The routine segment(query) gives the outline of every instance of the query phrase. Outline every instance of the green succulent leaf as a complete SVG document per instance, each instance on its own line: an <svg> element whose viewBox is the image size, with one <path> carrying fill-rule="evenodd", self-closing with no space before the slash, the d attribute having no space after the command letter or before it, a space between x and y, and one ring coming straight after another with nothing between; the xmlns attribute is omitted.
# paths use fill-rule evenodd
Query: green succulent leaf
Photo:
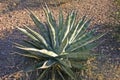
<svg viewBox="0 0 120 80"><path fill-rule="evenodd" d="M76 80L76 78L73 72L70 68L66 66L62 66L62 68L65 72L67 74L73 79Z"/></svg>
<svg viewBox="0 0 120 80"><path fill-rule="evenodd" d="M49 60L45 61L42 65L37 66L37 69L45 69L50 67L56 63L54 60Z"/></svg>
<svg viewBox="0 0 120 80"><path fill-rule="evenodd" d="M89 27L91 20L92 19L85 21L83 25L79 28L76 34L76 37L79 35L83 34L87 29Z"/></svg>
<svg viewBox="0 0 120 80"><path fill-rule="evenodd" d="M63 28L65 28L64 24L64 20L62 10L60 10L59 13L59 23L58 30L58 34L59 46L62 42L63 32L63 30L66 30ZM63 26L64 26L64 27L63 27Z"/></svg>
<svg viewBox="0 0 120 80"><path fill-rule="evenodd" d="M87 52L90 52L88 51L84 52L86 51L79 53L72 53L68 55L67 55L70 60L77 61L86 61L87 60L91 57L93 56Z"/></svg>
<svg viewBox="0 0 120 80"><path fill-rule="evenodd" d="M40 59L41 56L33 53L22 51L20 52L22 53L17 52L13 52L16 54L28 57L38 59ZM40 56L40 57L39 58L39 56Z"/></svg>
<svg viewBox="0 0 120 80"><path fill-rule="evenodd" d="M94 37L95 30L93 28L91 31L87 32L87 31L83 33L85 34L79 35L78 34L76 41L75 39L73 43L79 41L80 42L84 42L82 41L86 42L86 40L88 40L93 37Z"/></svg>
<svg viewBox="0 0 120 80"><path fill-rule="evenodd" d="M65 79L62 73L58 70L57 71L60 76L61 76L62 80L66 80Z"/></svg>
<svg viewBox="0 0 120 80"><path fill-rule="evenodd" d="M46 73L49 69L50 68L46 69L41 73L43 74L39 74L41 75L36 79L38 80L42 80L42 79L45 75Z"/></svg>
<svg viewBox="0 0 120 80"><path fill-rule="evenodd" d="M47 46L47 48L50 47L47 43L43 36L35 31L26 26L26 28L29 32L30 33L35 37L39 40L37 41L40 41L40 43L44 44L46 48Z"/></svg>
<svg viewBox="0 0 120 80"><path fill-rule="evenodd" d="M72 44L72 42L76 37L79 32L78 31L80 28L84 23L86 16L83 16L82 19L79 20L75 27L74 26L71 32L70 44L71 42Z"/></svg>
<svg viewBox="0 0 120 80"><path fill-rule="evenodd" d="M40 31L40 32L46 40L48 42L49 42L48 33L48 32L45 25L42 23L40 21L37 17L38 16L35 16L30 10L29 13L30 11L30 16L31 18L39 29Z"/></svg>
<svg viewBox="0 0 120 80"><path fill-rule="evenodd" d="M41 58L40 54L30 52L25 50L21 50L21 52L15 52L13 53L17 54L28 57L32 58L39 59ZM16 43L13 44L17 47L15 48L20 47L26 47L26 46Z"/></svg>
<svg viewBox="0 0 120 80"><path fill-rule="evenodd" d="M61 69L73 79L76 80L76 78L73 71L71 70L70 66L65 63L64 61L57 59L56 59L60 65Z"/></svg>
<svg viewBox="0 0 120 80"><path fill-rule="evenodd" d="M72 67L77 68L75 69L85 70L87 67L80 62L77 62L71 61Z"/></svg>
<svg viewBox="0 0 120 80"><path fill-rule="evenodd" d="M57 27L55 19L53 18L52 14L49 10L48 8L44 8L44 11L46 14L48 25L48 26L50 33L50 37L52 42L52 46L54 50L58 41L57 40L57 36L56 36L58 31L56 25Z"/></svg>
<svg viewBox="0 0 120 80"><path fill-rule="evenodd" d="M18 27L19 31L20 30L32 39L39 42L45 46L45 47L50 48L50 47L47 43L45 39L44 40L43 36L33 30L26 26L25 25L26 29L26 30Z"/></svg>
<svg viewBox="0 0 120 80"><path fill-rule="evenodd" d="M75 19L75 15L76 16L74 11L72 12L69 14L68 13L68 18L67 16L65 27L66 25L65 30L66 30L64 34L64 36L62 40L63 43L66 38L67 38L68 34L72 28L74 24Z"/></svg>
<svg viewBox="0 0 120 80"><path fill-rule="evenodd" d="M65 39L64 42L63 41L59 48L59 51L62 55L64 53L66 48L68 44L68 39Z"/></svg>
<svg viewBox="0 0 120 80"><path fill-rule="evenodd" d="M68 58L68 60L78 61L82 61L86 60L94 55L89 53L91 51L87 50L81 50L81 52L77 52L79 51L75 52L63 53L63 55L62 55L55 57L59 59L60 58Z"/></svg>
<svg viewBox="0 0 120 80"><path fill-rule="evenodd" d="M25 29L18 27L16 28L18 29L29 37L33 40L38 41L36 38Z"/></svg>
<svg viewBox="0 0 120 80"><path fill-rule="evenodd" d="M39 49L42 49L46 47L42 46L42 44L38 43L40 42L34 41L23 40L25 45L26 45L27 48L28 46L31 47Z"/></svg>
<svg viewBox="0 0 120 80"><path fill-rule="evenodd" d="M24 40L23 39L24 43L23 45L15 43L16 47L18 50L17 54L28 57L33 58L37 60L37 64L36 62L35 65L28 67L29 68L24 71L33 71L37 69L44 69L43 73L39 76L38 80L40 80L44 77L47 72L52 71L51 74L52 72L51 76L53 80L56 79L56 73L58 73L61 77L64 80L65 80L64 75L60 72L65 72L71 79L76 80L77 80L73 70L72 68L79 69L77 70L85 69L83 62L86 62L88 59L93 57L97 55L93 54L91 54L90 51L98 45L101 43L97 42L94 42L106 34L100 34L102 35L95 34L95 29L88 30L88 28L92 19L87 20L85 15L79 20L77 22L77 12L75 11L73 11L67 15L67 17L64 21L64 16L62 12L62 10L60 10L59 14L58 23L55 19L52 13L47 6L43 7L46 17L46 21L44 25L30 10L29 13L29 14L31 18L40 31L40 33L33 30L26 26L25 25L25 29L19 27L17 28L31 39L32 40Z"/></svg>
<svg viewBox="0 0 120 80"><path fill-rule="evenodd" d="M29 66L23 70L25 71L23 72L29 72L34 71L40 69L44 69L46 67L43 67L46 62L47 61L42 61L38 63L31 66ZM47 65L47 67L48 67L48 66Z"/></svg>
<svg viewBox="0 0 120 80"><path fill-rule="evenodd" d="M69 48L69 50L73 51L80 48L85 46L95 41L96 40L97 40L103 36L106 34L104 34L100 35L102 34L98 35L94 37L93 37L89 40L85 42L81 43L82 42L79 42L70 46L72 47L74 48Z"/></svg>
<svg viewBox="0 0 120 80"><path fill-rule="evenodd" d="M37 52L40 54L40 53L44 55L46 55L50 57L54 57L59 56L57 54L51 51L49 51L45 49L41 49L41 50L34 48L29 48L17 47L17 48L28 51Z"/></svg>
<svg viewBox="0 0 120 80"><path fill-rule="evenodd" d="M93 49L99 45L101 43L95 42L93 43L91 43L81 47L71 52L80 52L85 51L83 50L89 51ZM88 51L88 53L89 53L89 52Z"/></svg>
<svg viewBox="0 0 120 80"><path fill-rule="evenodd" d="M47 69L56 63L56 61L52 60L48 59L50 60L42 61L40 61L40 62L34 65L28 67L24 69L24 72L29 72L40 69ZM41 77L42 77L42 76L41 75Z"/></svg>

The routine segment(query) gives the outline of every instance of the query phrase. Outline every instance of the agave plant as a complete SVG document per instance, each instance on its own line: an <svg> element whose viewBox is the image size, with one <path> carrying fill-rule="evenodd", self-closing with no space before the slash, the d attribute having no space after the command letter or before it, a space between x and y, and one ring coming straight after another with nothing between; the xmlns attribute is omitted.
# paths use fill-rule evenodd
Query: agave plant
<svg viewBox="0 0 120 80"><path fill-rule="evenodd" d="M17 44L17 46L16 47L22 51L16 53L18 53L19 54L23 56L24 56L36 59L38 61L33 67L31 64L32 68L29 68L29 71L31 71L39 69L43 69L43 73L40 75L39 80L41 80L49 70L52 71L52 80L55 80L55 75L58 74L59 74L62 79L65 80L64 76L62 72L63 72L71 78L71 79L76 80L76 77L73 70L71 69L81 69L82 64L80 62L88 59L94 55L90 54L90 50L97 46L99 44L95 42L93 42L103 36L105 34L99 35L94 35L95 31L94 29L88 31L87 28L89 27L91 20L92 19L87 20L86 17L87 16L82 17L79 21L76 20L77 12L75 11L71 11L73 12L69 13L66 19L63 18L63 14L61 10L60 10L59 14L59 18L58 22L55 20L53 16L51 11L46 7L44 8L43 8L46 15L46 18L47 20L45 24L40 21L30 10L29 13L29 14L31 18L37 27L40 31L41 32L38 32L26 26L23 28L18 27L18 29L30 38L32 39L30 41L26 40L24 42L28 45L21 44Z"/></svg>

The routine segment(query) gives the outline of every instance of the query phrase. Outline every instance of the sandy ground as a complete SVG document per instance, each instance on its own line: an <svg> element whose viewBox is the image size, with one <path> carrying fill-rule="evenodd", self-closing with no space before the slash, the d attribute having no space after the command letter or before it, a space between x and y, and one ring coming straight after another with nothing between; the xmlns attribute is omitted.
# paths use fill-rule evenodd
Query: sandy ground
<svg viewBox="0 0 120 80"><path fill-rule="evenodd" d="M24 6L27 5L27 7L31 9L40 19L43 23L45 21L45 17L42 9L40 5L40 4L31 3L27 3L27 0L23 1L25 2L13 3L0 2L0 77L11 74L22 69L23 67L22 65L24 60L20 60L23 59L25 59L24 58L17 55L10 54L14 52L14 48L12 44L12 42L21 42L21 39L27 38L17 30L16 29L17 26L21 26L21 28L24 24L29 26L34 27L34 23L31 20L26 11ZM48 5L53 12L53 15L54 13L56 20L58 16L58 11L60 7L63 9L63 12L66 17L66 13L70 12L73 8L74 9L78 11L78 16L81 17L86 14L88 17L89 18L93 17L94 19L92 25L94 25L94 28L99 29L100 32L110 31L110 29L103 29L104 25L108 25L106 24L113 25L111 24L115 21L114 20L111 16L110 18L111 12L112 12L116 9L115 8L113 5L113 0L79 0L81 1L77 1L67 2L56 7L55 6L54 4L48 4ZM118 62L117 65L119 65L119 58L116 58L116 54L118 54L120 50L119 46L120 46L112 37L109 33L104 39L103 41L107 41L103 43L105 44L100 46L95 50L104 54L110 54L110 58L110 59L114 60L118 59L117 62ZM117 73L117 78L115 75L114 77L113 71L109 71L108 75L104 74L106 75L104 76L108 78L112 73L111 79L108 80L116 80L120 79L120 76L118 76L120 73ZM112 57L111 55L112 53L113 55ZM104 72L104 69L100 69L103 70ZM112 45L111 43L112 41ZM114 71L115 73L115 70Z"/></svg>

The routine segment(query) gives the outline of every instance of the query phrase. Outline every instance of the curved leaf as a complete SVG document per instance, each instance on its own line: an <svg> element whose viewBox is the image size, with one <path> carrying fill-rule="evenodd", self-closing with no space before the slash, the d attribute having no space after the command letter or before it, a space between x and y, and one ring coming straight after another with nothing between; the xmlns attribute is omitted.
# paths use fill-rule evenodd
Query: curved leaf
<svg viewBox="0 0 120 80"><path fill-rule="evenodd" d="M75 39L77 35L76 35L80 27L84 24L84 19L85 21L86 16L83 16L82 19L79 20L75 27L74 26L71 32L72 34L71 33L70 43Z"/></svg>
<svg viewBox="0 0 120 80"><path fill-rule="evenodd" d="M49 42L49 40L47 30L44 24L40 22L40 20L36 17L38 16L35 16L30 10L29 13L30 11L30 16L33 21L34 21L35 25L39 28L40 32L40 34L42 34L45 39Z"/></svg>
<svg viewBox="0 0 120 80"><path fill-rule="evenodd" d="M84 24L80 26L82 27L78 28L75 38L75 40L77 36L85 32L85 30L89 27L91 20L91 19L86 21L83 23Z"/></svg>
<svg viewBox="0 0 120 80"><path fill-rule="evenodd" d="M38 41L38 39L37 39L31 34L26 30L22 28L18 27L16 28L18 29L29 37L33 40Z"/></svg>
<svg viewBox="0 0 120 80"><path fill-rule="evenodd" d="M54 57L59 56L57 54L51 51L49 51L45 49L41 49L41 50L34 48L29 48L17 47L17 48L28 51L39 52L39 53L47 55L51 57Z"/></svg>
<svg viewBox="0 0 120 80"><path fill-rule="evenodd" d="M56 62L52 60L48 60L46 61L41 65L37 66L37 69L45 69L50 67L56 63Z"/></svg>
<svg viewBox="0 0 120 80"><path fill-rule="evenodd" d="M87 45L91 43L105 35L105 34L100 35L102 34L95 36L93 36L89 38L82 39L82 41L77 41L76 43L72 43L71 45L67 50L67 51L71 50L69 51L73 51L77 49ZM85 37L86 37L86 36L85 35ZM86 40L85 41L85 39L86 39Z"/></svg>
<svg viewBox="0 0 120 80"><path fill-rule="evenodd" d="M43 45L36 41L33 41L23 40L27 48L28 44L29 45L34 48L41 49L45 48Z"/></svg>
<svg viewBox="0 0 120 80"><path fill-rule="evenodd" d="M46 13L47 21L49 26L50 36L52 42L52 46L54 50L56 46L56 45L58 41L57 40L57 33L58 31L56 25L57 27L56 22L48 8L43 8L45 13ZM46 5L46 7L47 7L47 6Z"/></svg>
<svg viewBox="0 0 120 80"><path fill-rule="evenodd" d="M49 69L45 69L42 73L43 74L39 74L41 75L36 79L38 80L42 80L43 76L45 76L45 74L48 70Z"/></svg>
<svg viewBox="0 0 120 80"><path fill-rule="evenodd" d="M62 40L63 43L66 38L67 40L67 37L73 26L75 21L75 17L76 15L74 11L72 11L68 16L66 20L65 28L66 27L65 29L64 36Z"/></svg>
<svg viewBox="0 0 120 80"><path fill-rule="evenodd" d="M75 77L74 73L73 72L70 68L62 66L62 68L65 72L67 74L73 79L76 80Z"/></svg>

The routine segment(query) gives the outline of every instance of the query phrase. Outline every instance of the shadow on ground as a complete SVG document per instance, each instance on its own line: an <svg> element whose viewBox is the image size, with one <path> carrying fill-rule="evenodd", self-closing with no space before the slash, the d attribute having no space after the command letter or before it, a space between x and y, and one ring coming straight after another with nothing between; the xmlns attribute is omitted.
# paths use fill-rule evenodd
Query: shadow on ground
<svg viewBox="0 0 120 80"><path fill-rule="evenodd" d="M22 43L20 42L24 39L28 39L22 34L21 33L21 32L16 29L14 29L6 38L2 39L0 39L0 77L5 78L10 78L12 74L12 77L15 78L16 74L14 73L21 71L24 67L25 69L25 62L27 62L25 58L18 55L13 54L15 50L13 43L13 42ZM98 58L97 67L98 67L96 72L97 72L96 76L99 76L97 75L102 74L106 80L106 78L111 78L110 80L113 78L119 79L120 77L119 75L120 73L118 70L120 69L120 53L119 55L120 49L120 43L115 40L111 35L113 33L112 31L107 33L104 37L99 40L100 42L103 41L103 43L98 46L95 50L96 53L102 54L105 56ZM102 29L99 28L98 33L102 31L104 29L100 28ZM98 28L99 27L94 27L94 28ZM109 71L109 75L108 73ZM7 33L8 35L8 32ZM112 77L109 77L110 76Z"/></svg>
<svg viewBox="0 0 120 80"><path fill-rule="evenodd" d="M0 39L0 77L6 75L13 73L22 69L23 65L24 58L18 55L13 54L15 49L14 44L13 46L13 42L19 42L17 43L21 42L21 39L23 38L20 37L22 34L21 35L19 31L15 29L15 30L12 31L12 33L7 32L5 33L10 34L3 39Z"/></svg>

